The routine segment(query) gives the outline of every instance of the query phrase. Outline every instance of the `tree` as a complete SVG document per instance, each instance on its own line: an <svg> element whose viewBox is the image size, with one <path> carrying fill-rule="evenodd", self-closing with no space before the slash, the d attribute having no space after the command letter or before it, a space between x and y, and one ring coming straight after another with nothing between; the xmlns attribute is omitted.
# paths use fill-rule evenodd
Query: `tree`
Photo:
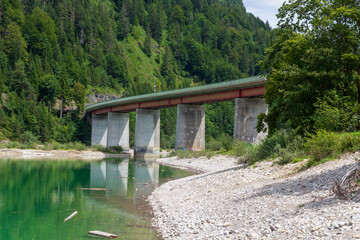
<svg viewBox="0 0 360 240"><path fill-rule="evenodd" d="M130 26L128 14L128 9L129 5L127 0L123 1L121 11L120 28L120 33L121 39L127 38L126 37L130 31Z"/></svg>
<svg viewBox="0 0 360 240"><path fill-rule="evenodd" d="M85 86L78 82L76 82L73 88L73 98L75 102L75 104L77 108L80 112L84 111L85 104L85 100L86 90Z"/></svg>
<svg viewBox="0 0 360 240"><path fill-rule="evenodd" d="M19 60L26 62L28 61L28 54L26 50L27 46L26 42L22 35L20 28L18 25L12 22L8 26L5 32L4 39L4 50L8 55L10 62L15 63Z"/></svg>
<svg viewBox="0 0 360 240"><path fill-rule="evenodd" d="M152 46L151 35L150 30L148 31L147 32L143 48L143 52L149 57L151 57L152 53Z"/></svg>
<svg viewBox="0 0 360 240"><path fill-rule="evenodd" d="M50 109L51 109L56 99L59 95L60 91L60 85L58 81L53 74L46 74L40 78L39 93L39 99L48 105Z"/></svg>
<svg viewBox="0 0 360 240"><path fill-rule="evenodd" d="M269 106L269 114L262 119L267 122L270 132L274 132L278 128L288 126L296 130L300 133L311 132L314 128L314 114L319 106L324 106L320 102L334 89L340 98L352 99L353 105L360 101L360 60L359 56L360 28L360 6L355 1L345 0L335 1L331 0L311 1L291 0L279 9L278 21L278 28L273 31L274 38L271 42L262 65L265 69L269 69L267 88L265 99Z"/></svg>

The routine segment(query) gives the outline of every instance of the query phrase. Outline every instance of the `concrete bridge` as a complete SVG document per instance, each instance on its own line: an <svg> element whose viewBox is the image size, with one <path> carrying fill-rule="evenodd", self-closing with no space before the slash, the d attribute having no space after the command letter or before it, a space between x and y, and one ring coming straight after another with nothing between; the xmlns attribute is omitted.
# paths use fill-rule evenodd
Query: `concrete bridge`
<svg viewBox="0 0 360 240"><path fill-rule="evenodd" d="M255 128L258 114L267 112L267 106L262 98L265 92L266 79L262 77L257 76L242 79L175 90L142 95L112 100L91 105L86 108L86 111L91 114L92 129L91 144L95 145L99 144L105 147L116 146L121 146L125 150L129 149L129 112L136 111L135 144L134 148L135 154L157 154L160 149L160 108L177 107L176 146L177 149L184 149L201 150L205 149L205 108L204 104L225 101L235 101L234 140L238 139L252 143L255 143L259 137Z"/></svg>

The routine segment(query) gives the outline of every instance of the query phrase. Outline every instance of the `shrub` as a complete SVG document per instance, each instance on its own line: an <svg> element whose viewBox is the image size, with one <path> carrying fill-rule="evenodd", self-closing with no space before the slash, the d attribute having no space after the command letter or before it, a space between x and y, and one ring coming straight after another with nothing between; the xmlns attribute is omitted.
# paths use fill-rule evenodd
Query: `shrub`
<svg viewBox="0 0 360 240"><path fill-rule="evenodd" d="M219 151L221 149L222 145L220 141L216 140L213 140L213 139L207 144L206 149L208 149L214 151Z"/></svg>
<svg viewBox="0 0 360 240"><path fill-rule="evenodd" d="M105 148L101 145L94 145L90 147L92 148L92 149L96 151L102 151L100 152L104 151Z"/></svg>
<svg viewBox="0 0 360 240"><path fill-rule="evenodd" d="M243 141L236 140L233 146L233 151L235 155L239 157L242 156L246 155L249 150L250 147L251 149L251 144L247 143Z"/></svg>
<svg viewBox="0 0 360 240"><path fill-rule="evenodd" d="M19 142L22 143L33 143L37 142L37 137L30 131L26 131L20 135L19 138Z"/></svg>
<svg viewBox="0 0 360 240"><path fill-rule="evenodd" d="M73 147L75 150L82 151L87 149L87 146L79 142L75 142L74 144L73 142Z"/></svg>
<svg viewBox="0 0 360 240"><path fill-rule="evenodd" d="M229 135L222 133L219 139L220 142L223 148L227 151L231 150L233 146L233 138Z"/></svg>
<svg viewBox="0 0 360 240"><path fill-rule="evenodd" d="M115 154L123 152L123 148L120 146L112 146L108 148L104 147L101 145L94 145L93 144L92 149L96 151L100 151L106 153Z"/></svg>
<svg viewBox="0 0 360 240"><path fill-rule="evenodd" d="M305 146L308 151L310 155L311 160L316 161L314 162L320 161L320 160L338 152L340 139L339 135L336 134L332 132L328 132L324 130L319 130L313 135L309 138L305 144Z"/></svg>
<svg viewBox="0 0 360 240"><path fill-rule="evenodd" d="M254 145L248 148L244 157L244 161L251 164L268 158L274 158L279 157L278 163L285 164L292 161L292 159L300 156L304 154L303 147L304 140L299 136L294 135L292 132L279 131L274 134L262 140L258 145Z"/></svg>

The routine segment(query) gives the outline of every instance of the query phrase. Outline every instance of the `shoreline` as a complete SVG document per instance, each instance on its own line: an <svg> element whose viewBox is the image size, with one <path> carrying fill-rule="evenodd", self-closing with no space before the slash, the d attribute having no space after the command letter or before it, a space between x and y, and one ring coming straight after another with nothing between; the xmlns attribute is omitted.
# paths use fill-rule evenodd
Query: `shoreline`
<svg viewBox="0 0 360 240"><path fill-rule="evenodd" d="M256 167L235 165L234 158L219 156L209 159L189 159L165 158L159 159L159 163L184 168L190 168L204 173L165 183L155 190L149 198L149 202L153 209L153 225L164 239L176 239L180 240L193 239L360 239L360 207L357 201L343 200L336 198L330 190L334 181L340 179L349 169L357 164L356 160L360 157L360 152L344 155L339 160L330 161L318 166L300 172L296 172L304 163L302 162L283 166L275 165L271 162L267 161L257 163Z"/></svg>
<svg viewBox="0 0 360 240"><path fill-rule="evenodd" d="M68 159L81 160L98 160L111 157L128 158L133 157L133 153L129 152L130 153L112 154L105 153L98 151L88 151L66 150L47 150L25 149L10 149L4 148L6 149L0 149L0 158L23 159L45 159L64 160Z"/></svg>

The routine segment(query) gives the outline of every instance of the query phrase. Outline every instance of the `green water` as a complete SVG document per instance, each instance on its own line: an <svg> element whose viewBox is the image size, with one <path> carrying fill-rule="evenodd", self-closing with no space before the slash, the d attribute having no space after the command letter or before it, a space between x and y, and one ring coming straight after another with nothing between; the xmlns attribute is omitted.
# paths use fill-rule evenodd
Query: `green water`
<svg viewBox="0 0 360 240"><path fill-rule="evenodd" d="M112 159L104 161L89 162L76 160L71 161L47 160L0 160L0 239L9 240L32 239L36 240L49 239L94 239L86 233L91 230L100 230L118 235L118 239L159 239L155 230L151 228L149 209L145 200L152 190L165 181L191 175L184 171L160 165L155 162L148 162L137 160L128 160ZM75 211L79 213L65 223L64 219ZM89 190L85 188L99 188L104 189L99 191Z"/></svg>

